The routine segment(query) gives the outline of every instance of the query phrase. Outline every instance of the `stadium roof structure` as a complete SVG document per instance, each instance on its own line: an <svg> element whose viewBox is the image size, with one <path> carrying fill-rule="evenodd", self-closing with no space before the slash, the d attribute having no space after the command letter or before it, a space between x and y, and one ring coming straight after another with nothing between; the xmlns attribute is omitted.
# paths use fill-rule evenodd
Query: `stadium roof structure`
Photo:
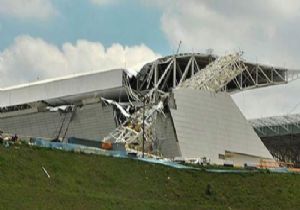
<svg viewBox="0 0 300 210"><path fill-rule="evenodd" d="M287 83L292 79L287 69L249 63L244 60L241 51L220 57L209 54L190 53L186 54L177 54L159 59L151 63L146 64L134 78L127 71L122 69L65 77L0 90L0 112L0 126L3 130L27 136L38 136L54 138L76 137L126 145L126 151L143 152L145 147L150 155L171 158L177 157L210 160L210 163L222 164L229 160L234 161L236 166L242 166L246 163L260 164L261 160L273 160L272 156L234 102L230 95L235 92L248 89ZM64 105L68 108L64 110L50 111L60 105ZM294 76L298 77L298 72L294 72Z"/></svg>
<svg viewBox="0 0 300 210"><path fill-rule="evenodd" d="M259 136L262 137L280 136L300 133L300 114L295 114L291 115L281 116L276 116L261 118L250 120L249 121L252 125Z"/></svg>
<svg viewBox="0 0 300 210"><path fill-rule="evenodd" d="M177 54L160 58L143 66L141 70L138 74L136 83L134 87L138 90L147 90L155 87L165 92L182 84L183 81L190 78L213 61L217 60L219 57L211 54L193 53L185 53L181 54ZM244 61L240 56L238 58L243 60L237 60L234 65L243 65L243 71L228 76L232 72L226 71L220 72L215 72L215 76L211 74L212 78L216 79L216 75L227 75L227 81L222 87L221 91L224 91L232 93L243 90L268 86L273 85L284 84L295 79L299 79L299 71L293 70L289 70L286 68L282 68ZM222 60L219 64L220 69L228 64L228 61ZM222 80L222 77L217 78Z"/></svg>
<svg viewBox="0 0 300 210"><path fill-rule="evenodd" d="M94 96L107 97L114 99L126 96L125 82L129 83L130 88L137 91L156 89L168 92L175 87L182 86L184 82L192 77L206 67L213 61L217 61L217 65L212 68L207 69L204 80L210 80L210 85L214 85L214 91L223 91L232 93L243 90L273 85L284 84L299 77L299 72L289 70L285 68L280 68L253 63L246 62L241 57L241 53L236 53L236 58L229 58L229 60L223 60L229 56L219 58L213 54L191 53L184 53L160 58L150 63L145 64L136 76L129 79L130 75L126 69L117 69L105 71L99 71L62 77L61 78L51 79L0 89L0 107L6 107L15 106L42 101L52 106L56 106L66 104L72 104L85 98ZM131 81L124 81L124 78L128 79ZM196 77L196 82L200 79ZM208 85L208 81L203 82ZM213 87L204 89L209 90Z"/></svg>
<svg viewBox="0 0 300 210"><path fill-rule="evenodd" d="M5 107L14 106L42 101L50 105L55 106L76 103L76 102L89 97L94 97L98 96L103 97L109 97L114 99L119 97L125 95L125 91L123 87L123 77L126 72L122 69L112 69L114 70L102 71L98 71L81 74L77 74L53 79L49 79L21 85L0 89L0 107Z"/></svg>

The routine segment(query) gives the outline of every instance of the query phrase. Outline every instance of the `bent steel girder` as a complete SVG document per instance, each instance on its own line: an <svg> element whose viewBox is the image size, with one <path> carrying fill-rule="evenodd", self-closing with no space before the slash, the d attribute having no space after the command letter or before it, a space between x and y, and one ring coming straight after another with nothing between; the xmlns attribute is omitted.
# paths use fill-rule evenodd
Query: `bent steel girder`
<svg viewBox="0 0 300 210"><path fill-rule="evenodd" d="M162 91L167 92L181 84L186 80L191 78L198 72L203 70L208 65L219 58L213 54L191 53L185 53L183 54L177 54L160 58L153 62L145 65L141 70L135 79L137 84L136 87L137 90L149 90L155 87ZM281 68L254 63L248 62L243 60L244 70L231 79L228 83L219 90L221 91L225 91L233 94L234 93L244 90L282 84L292 81L300 78L300 71L294 70L289 70L285 68ZM232 74L229 70L226 74ZM231 69L237 69L238 66L234 66L236 67Z"/></svg>

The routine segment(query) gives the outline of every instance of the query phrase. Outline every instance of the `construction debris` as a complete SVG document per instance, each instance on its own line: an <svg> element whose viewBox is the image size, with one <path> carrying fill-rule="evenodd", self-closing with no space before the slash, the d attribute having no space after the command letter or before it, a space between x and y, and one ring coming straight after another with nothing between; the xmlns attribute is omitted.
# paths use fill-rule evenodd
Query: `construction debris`
<svg viewBox="0 0 300 210"><path fill-rule="evenodd" d="M46 169L42 166L42 168L44 172L47 176L50 180L50 176Z"/></svg>
<svg viewBox="0 0 300 210"><path fill-rule="evenodd" d="M256 147L264 149L263 145L257 144L259 140L249 125L245 126L253 136L246 142L255 142L253 147L234 148L232 139L247 139L247 132L243 132L243 137L231 135L234 131L238 130L237 123L245 123L245 119L233 122L221 119L222 124L218 122L219 116L207 108L213 107L214 103L221 106L231 98L217 98L224 93L212 94L207 92L226 92L237 91L247 88L257 87L257 85L282 84L285 80L286 69L277 69L244 62L242 58L242 53L240 52L221 57L211 56L200 56L196 54L170 56L143 67L138 77L134 78L122 71L117 72L106 78L119 78L116 84L107 89L106 80L87 80L93 83L96 87L85 87L79 97L76 91L67 91L61 95L55 94L56 98L44 98L46 101L31 103L30 110L26 107L16 107L23 114L33 113L55 119L48 123L54 125L51 132L44 128L43 120L36 122L33 114L29 116L36 124L41 123L42 125L32 129L35 133L27 133L28 136L47 136L51 142L35 141L36 145L73 151L83 151L87 153L106 154L110 155L118 151L144 157L144 153L148 153L147 157L161 158L166 157L171 158L175 161L175 157L180 157L186 163L188 158L191 163L203 164L207 163L226 164L225 151L233 149L243 154L272 159L272 156L265 150L251 150ZM209 117L222 126L218 127L221 132L211 136L213 125L207 127L198 123L206 120L202 114L208 110ZM89 140L97 141L96 145L97 149L91 148L80 148L67 143L72 136L83 138L72 139L76 142L83 142L86 138L86 145L90 145ZM212 144L214 139L224 150L224 154L218 150L206 149L206 145ZM2 119L17 116L21 113L1 113ZM234 114L239 113L237 108L231 103L232 111L228 118L235 119ZM205 104L196 104L200 101L209 101L213 96L219 101ZM229 123L234 129L230 130L222 129ZM85 76L78 81L84 81L89 76ZM199 127L203 128L204 132L197 132ZM116 145L123 147L123 150L117 149ZM258 158L250 158L257 163ZM188 89L205 90L203 91L193 91ZM195 101L194 96L202 99ZM109 132L111 132L107 137L102 137ZM103 98L102 96L111 97L110 99ZM103 113L103 115L94 115L97 113ZM224 114L227 110L221 109ZM82 82L78 82L80 88ZM103 87L97 84L103 83ZM234 165L232 159L230 165ZM9 102L10 106L15 104ZM247 164L248 159L244 158ZM216 105L214 109L219 109ZM190 104L194 106L185 106Z"/></svg>
<svg viewBox="0 0 300 210"><path fill-rule="evenodd" d="M101 100L106 103L109 104L115 105L125 117L129 117L130 115L120 104L112 100L106 99L102 97L101 96Z"/></svg>
<svg viewBox="0 0 300 210"><path fill-rule="evenodd" d="M1 130L0 133L0 143L2 143L4 147L8 148L11 145L15 144L19 144L20 142L18 136L16 134L12 135L5 133L4 134Z"/></svg>
<svg viewBox="0 0 300 210"><path fill-rule="evenodd" d="M218 58L214 61L207 65L207 67L196 73L194 76L178 85L178 88L190 88L199 90L220 91L224 87L231 81L244 71L248 69L241 59L242 53L238 52L239 53L231 54Z"/></svg>
<svg viewBox="0 0 300 210"><path fill-rule="evenodd" d="M147 92L144 96L140 96L132 90L129 83L125 83L127 92L130 97L138 103L135 107L135 112L130 116L121 105L116 102L102 98L102 100L110 104L116 105L127 119L103 140L105 142L124 142L128 151L144 151L146 147L146 152L153 155L155 150L153 149L155 141L155 131L153 127L153 123L155 120L158 113L164 114L164 104L169 95L169 94L158 89L160 81L158 81L157 85ZM219 91L230 81L247 69L241 58L242 52L231 54L218 58L204 69L195 74L192 78L185 80L177 86L181 87L214 91ZM170 64L162 75L167 73L170 66ZM155 153L159 156L159 151ZM163 80L163 75L160 80Z"/></svg>
<svg viewBox="0 0 300 210"><path fill-rule="evenodd" d="M126 143L127 150L134 150L141 151L142 149L143 141L147 149L148 147L147 152L152 152L153 148L152 144L154 140L153 133L154 133L153 126L153 122L155 121L157 113L163 113L164 103L163 101L166 99L166 95L161 94L161 92L150 91L138 101L142 101L142 104L140 104L136 107L136 111L128 117L126 121L122 124L115 130L106 137L104 138L104 142L122 142Z"/></svg>
<svg viewBox="0 0 300 210"><path fill-rule="evenodd" d="M103 142L102 144L101 142L101 147L102 149L111 150L113 149L113 147L112 143L108 142Z"/></svg>

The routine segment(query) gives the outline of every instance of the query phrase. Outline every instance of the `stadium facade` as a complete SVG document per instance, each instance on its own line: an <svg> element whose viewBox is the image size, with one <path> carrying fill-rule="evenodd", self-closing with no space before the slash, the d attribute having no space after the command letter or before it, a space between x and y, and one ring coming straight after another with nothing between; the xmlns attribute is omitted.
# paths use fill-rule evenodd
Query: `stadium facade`
<svg viewBox="0 0 300 210"><path fill-rule="evenodd" d="M146 152L152 155L169 158L200 159L216 164L232 163L237 166L242 166L246 164L258 164L264 161L273 161L273 157L257 135L252 126L244 117L230 95L243 90L287 83L293 76L287 69L246 62L241 57L240 53L219 57L209 54L188 53L167 56L145 65L136 76L130 75L127 70L120 69L77 75L1 89L0 94L0 130L21 136L36 137L41 137L66 141L72 137L97 142L108 142L124 144L127 151L141 151L143 143Z"/></svg>

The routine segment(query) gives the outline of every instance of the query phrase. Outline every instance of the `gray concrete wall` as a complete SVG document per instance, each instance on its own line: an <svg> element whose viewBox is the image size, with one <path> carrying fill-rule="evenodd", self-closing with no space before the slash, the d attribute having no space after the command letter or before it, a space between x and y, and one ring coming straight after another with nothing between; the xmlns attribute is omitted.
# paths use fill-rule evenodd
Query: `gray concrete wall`
<svg viewBox="0 0 300 210"><path fill-rule="evenodd" d="M154 128L155 132L158 142L158 149L164 157L171 158L182 156L179 149L179 145L176 136L175 131L170 113L166 113L166 116L162 115L163 114L158 114L156 119L154 123Z"/></svg>
<svg viewBox="0 0 300 210"><path fill-rule="evenodd" d="M219 158L219 154L225 154L226 151L241 153L267 158L272 158L272 156L256 134L252 127L247 121L231 98L229 94L225 93L212 93L212 92L181 88L174 90L174 96L177 109L170 109L176 130L182 157L187 158L200 158L205 157L209 158L213 163L222 164L223 160Z"/></svg>
<svg viewBox="0 0 300 210"><path fill-rule="evenodd" d="M26 136L54 138L58 135L59 130L66 115L66 119L60 136L62 137L64 134L72 113L48 112L39 112L27 114L19 116L10 117L4 118L0 118L0 130L3 130L4 132ZM86 105L77 109L70 124L66 137L75 137L82 138L99 141L116 127L113 115L113 106L104 106L100 103L96 103L98 104Z"/></svg>

